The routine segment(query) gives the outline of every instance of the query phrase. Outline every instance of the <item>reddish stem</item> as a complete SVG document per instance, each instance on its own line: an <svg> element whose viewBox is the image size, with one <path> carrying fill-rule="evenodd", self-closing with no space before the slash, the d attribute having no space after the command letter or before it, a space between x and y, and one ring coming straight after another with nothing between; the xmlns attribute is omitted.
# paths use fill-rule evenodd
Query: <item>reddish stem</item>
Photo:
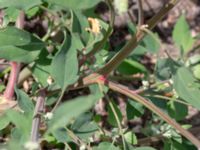
<svg viewBox="0 0 200 150"><path fill-rule="evenodd" d="M16 83L17 83L19 71L20 69L20 64L16 62L12 62L10 63L11 67L11 72L9 78L8 83L6 87L6 89L4 93L4 97L9 100L11 100L13 98L14 94L14 88Z"/></svg>

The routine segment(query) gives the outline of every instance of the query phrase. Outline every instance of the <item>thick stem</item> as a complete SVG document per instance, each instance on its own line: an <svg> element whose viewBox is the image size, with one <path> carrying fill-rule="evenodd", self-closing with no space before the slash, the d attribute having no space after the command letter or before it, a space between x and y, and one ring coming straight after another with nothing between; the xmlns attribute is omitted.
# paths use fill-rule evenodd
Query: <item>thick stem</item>
<svg viewBox="0 0 200 150"><path fill-rule="evenodd" d="M37 99L34 113L34 118L32 122L31 138L29 139L33 142L38 142L39 136L39 129L41 118L41 112L42 114L44 110L44 106L46 94L46 91L47 90L43 89L39 91L39 95Z"/></svg>
<svg viewBox="0 0 200 150"><path fill-rule="evenodd" d="M6 90L4 92L4 97L8 100L12 100L14 93L14 89L15 85L17 82L18 76L20 69L20 64L16 62L12 62L10 63L11 67L11 70L7 86L6 85Z"/></svg>
<svg viewBox="0 0 200 150"><path fill-rule="evenodd" d="M119 66L124 59L137 47L140 41L144 38L145 34L139 27L138 31L130 40L115 56L102 68L97 72L104 75L107 75ZM176 4L179 0L170 0L154 17L147 22L147 26L149 30L150 30L155 27L156 24L172 9Z"/></svg>

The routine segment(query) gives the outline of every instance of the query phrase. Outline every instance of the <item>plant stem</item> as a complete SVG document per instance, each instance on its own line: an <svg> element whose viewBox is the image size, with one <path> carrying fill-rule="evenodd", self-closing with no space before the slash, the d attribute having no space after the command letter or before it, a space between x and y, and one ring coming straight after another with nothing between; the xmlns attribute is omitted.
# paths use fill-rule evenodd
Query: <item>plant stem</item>
<svg viewBox="0 0 200 150"><path fill-rule="evenodd" d="M124 59L138 46L138 44L143 38L145 34L141 29L141 27L139 27L137 32L129 41L112 59L103 67L99 70L98 69L98 73L103 75L107 75L119 66ZM152 30L157 23L172 9L179 0L170 0L158 13L147 22L147 26L149 30Z"/></svg>
<svg viewBox="0 0 200 150"><path fill-rule="evenodd" d="M109 99L107 95L105 95L108 100L108 104L109 104L112 111L114 115L116 121L119 129L119 133L121 136L124 150L126 150L126 143L122 128L119 118L115 109L112 103Z"/></svg>
<svg viewBox="0 0 200 150"><path fill-rule="evenodd" d="M41 120L41 112L42 114L44 110L44 106L46 94L46 89L43 89L39 91L39 95L37 99L35 108L33 118L34 116L32 123L31 136L30 140L33 142L38 142L39 140L39 128Z"/></svg>
<svg viewBox="0 0 200 150"><path fill-rule="evenodd" d="M156 106L151 102L147 100L139 95L135 93L126 87L122 85L109 81L103 82L102 80L98 80L97 82L98 84L102 84L108 87L112 90L120 93L125 95L129 97L133 100L135 100L140 103L147 107L149 109L153 112L159 116L164 120L178 131L190 141L198 148L200 148L200 141L194 136L189 132L183 128L176 122L164 113Z"/></svg>
<svg viewBox="0 0 200 150"><path fill-rule="evenodd" d="M18 76L20 69L20 64L16 62L12 62L10 63L11 67L11 71L9 77L8 83L4 92L4 97L8 100L12 100L14 93L14 89L15 85L17 82Z"/></svg>
<svg viewBox="0 0 200 150"><path fill-rule="evenodd" d="M143 7L142 0L137 0L138 2L137 1L138 5L138 26L139 28L142 24L143 26L144 20Z"/></svg>
<svg viewBox="0 0 200 150"><path fill-rule="evenodd" d="M10 63L11 67L11 72L9 78L8 83L6 87L6 89L4 93L4 97L8 100L12 100L12 99L14 95L14 88L17 82L21 66L20 63L14 62L12 62ZM17 19L16 23L16 27L21 29L24 28L24 21L25 15L23 11L21 11Z"/></svg>

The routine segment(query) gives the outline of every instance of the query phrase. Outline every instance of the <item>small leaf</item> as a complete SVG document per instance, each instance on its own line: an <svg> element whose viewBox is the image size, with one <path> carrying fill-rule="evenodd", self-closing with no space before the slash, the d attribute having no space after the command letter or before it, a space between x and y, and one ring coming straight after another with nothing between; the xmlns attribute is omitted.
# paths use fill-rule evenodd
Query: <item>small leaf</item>
<svg viewBox="0 0 200 150"><path fill-rule="evenodd" d="M65 89L68 85L72 84L77 81L78 77L78 65L77 52L77 48L81 48L79 43L78 45L76 44L80 42L78 41L80 40L73 35L69 35L67 32L67 36L64 41L62 45L61 49L57 54L52 61L52 66L51 64L52 69L51 73L56 82L60 85L62 89Z"/></svg>
<svg viewBox="0 0 200 150"><path fill-rule="evenodd" d="M57 139L58 142L64 142L62 143L69 141L70 139L67 134L67 132L65 128L59 128L57 129L52 132L53 136Z"/></svg>
<svg viewBox="0 0 200 150"><path fill-rule="evenodd" d="M131 132L127 132L124 136L127 142L128 142L133 145L136 145L137 143L137 137L136 136L133 132L129 131Z"/></svg>
<svg viewBox="0 0 200 150"><path fill-rule="evenodd" d="M118 126L114 113L112 110L111 106L109 104L108 106L108 122L113 126ZM111 101L111 102L113 106L115 111L116 111L117 117L118 117L120 122L122 121L122 114L120 110L114 102L115 101Z"/></svg>
<svg viewBox="0 0 200 150"><path fill-rule="evenodd" d="M127 119L130 120L135 118L133 117L141 117L144 112L144 110L143 106L139 103L129 100L128 99L126 109Z"/></svg>
<svg viewBox="0 0 200 150"><path fill-rule="evenodd" d="M26 93L19 89L15 88L15 91L17 95L17 99L19 107L25 112L28 113L32 113L34 109L34 105L32 101Z"/></svg>
<svg viewBox="0 0 200 150"><path fill-rule="evenodd" d="M93 1L89 0L80 0L82 1L78 0L55 0L57 1L53 0L45 0L49 3L51 3L56 4L69 9L75 9L73 10L82 9L87 9L93 7L98 3L102 0L91 0Z"/></svg>
<svg viewBox="0 0 200 150"><path fill-rule="evenodd" d="M182 49L183 49L184 54L185 53L189 51L192 47L194 43L194 41L195 41L190 32L189 26L186 20L184 15L182 15L177 22L174 28L173 33L173 39L174 41L177 45L178 46Z"/></svg>
<svg viewBox="0 0 200 150"><path fill-rule="evenodd" d="M147 68L146 70L145 66L138 62L131 59L125 59L119 66L117 69L118 72L119 70L119 73L127 75L130 75L138 73L147 73Z"/></svg>
<svg viewBox="0 0 200 150"><path fill-rule="evenodd" d="M199 88L195 86L197 82L190 70L184 67L182 67L178 69L176 73L173 77L174 84L174 88L180 97L197 108L200 109L200 103L199 99L200 95L200 90Z"/></svg>
<svg viewBox="0 0 200 150"><path fill-rule="evenodd" d="M3 8L9 7L13 7L21 10L27 10L33 7L42 3L41 0L8 0L10 1L4 0L0 0L0 6L1 10Z"/></svg>

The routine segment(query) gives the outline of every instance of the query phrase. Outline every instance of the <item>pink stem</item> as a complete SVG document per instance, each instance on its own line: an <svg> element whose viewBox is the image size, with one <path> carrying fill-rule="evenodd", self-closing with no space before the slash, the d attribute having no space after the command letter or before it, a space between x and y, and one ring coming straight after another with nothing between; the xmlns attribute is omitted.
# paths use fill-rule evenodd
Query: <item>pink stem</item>
<svg viewBox="0 0 200 150"><path fill-rule="evenodd" d="M16 83L17 83L19 71L20 71L20 63L14 62L12 62L10 63L11 67L11 71L8 82L6 89L4 93L4 97L9 100L11 100L13 98L14 94L14 88Z"/></svg>

